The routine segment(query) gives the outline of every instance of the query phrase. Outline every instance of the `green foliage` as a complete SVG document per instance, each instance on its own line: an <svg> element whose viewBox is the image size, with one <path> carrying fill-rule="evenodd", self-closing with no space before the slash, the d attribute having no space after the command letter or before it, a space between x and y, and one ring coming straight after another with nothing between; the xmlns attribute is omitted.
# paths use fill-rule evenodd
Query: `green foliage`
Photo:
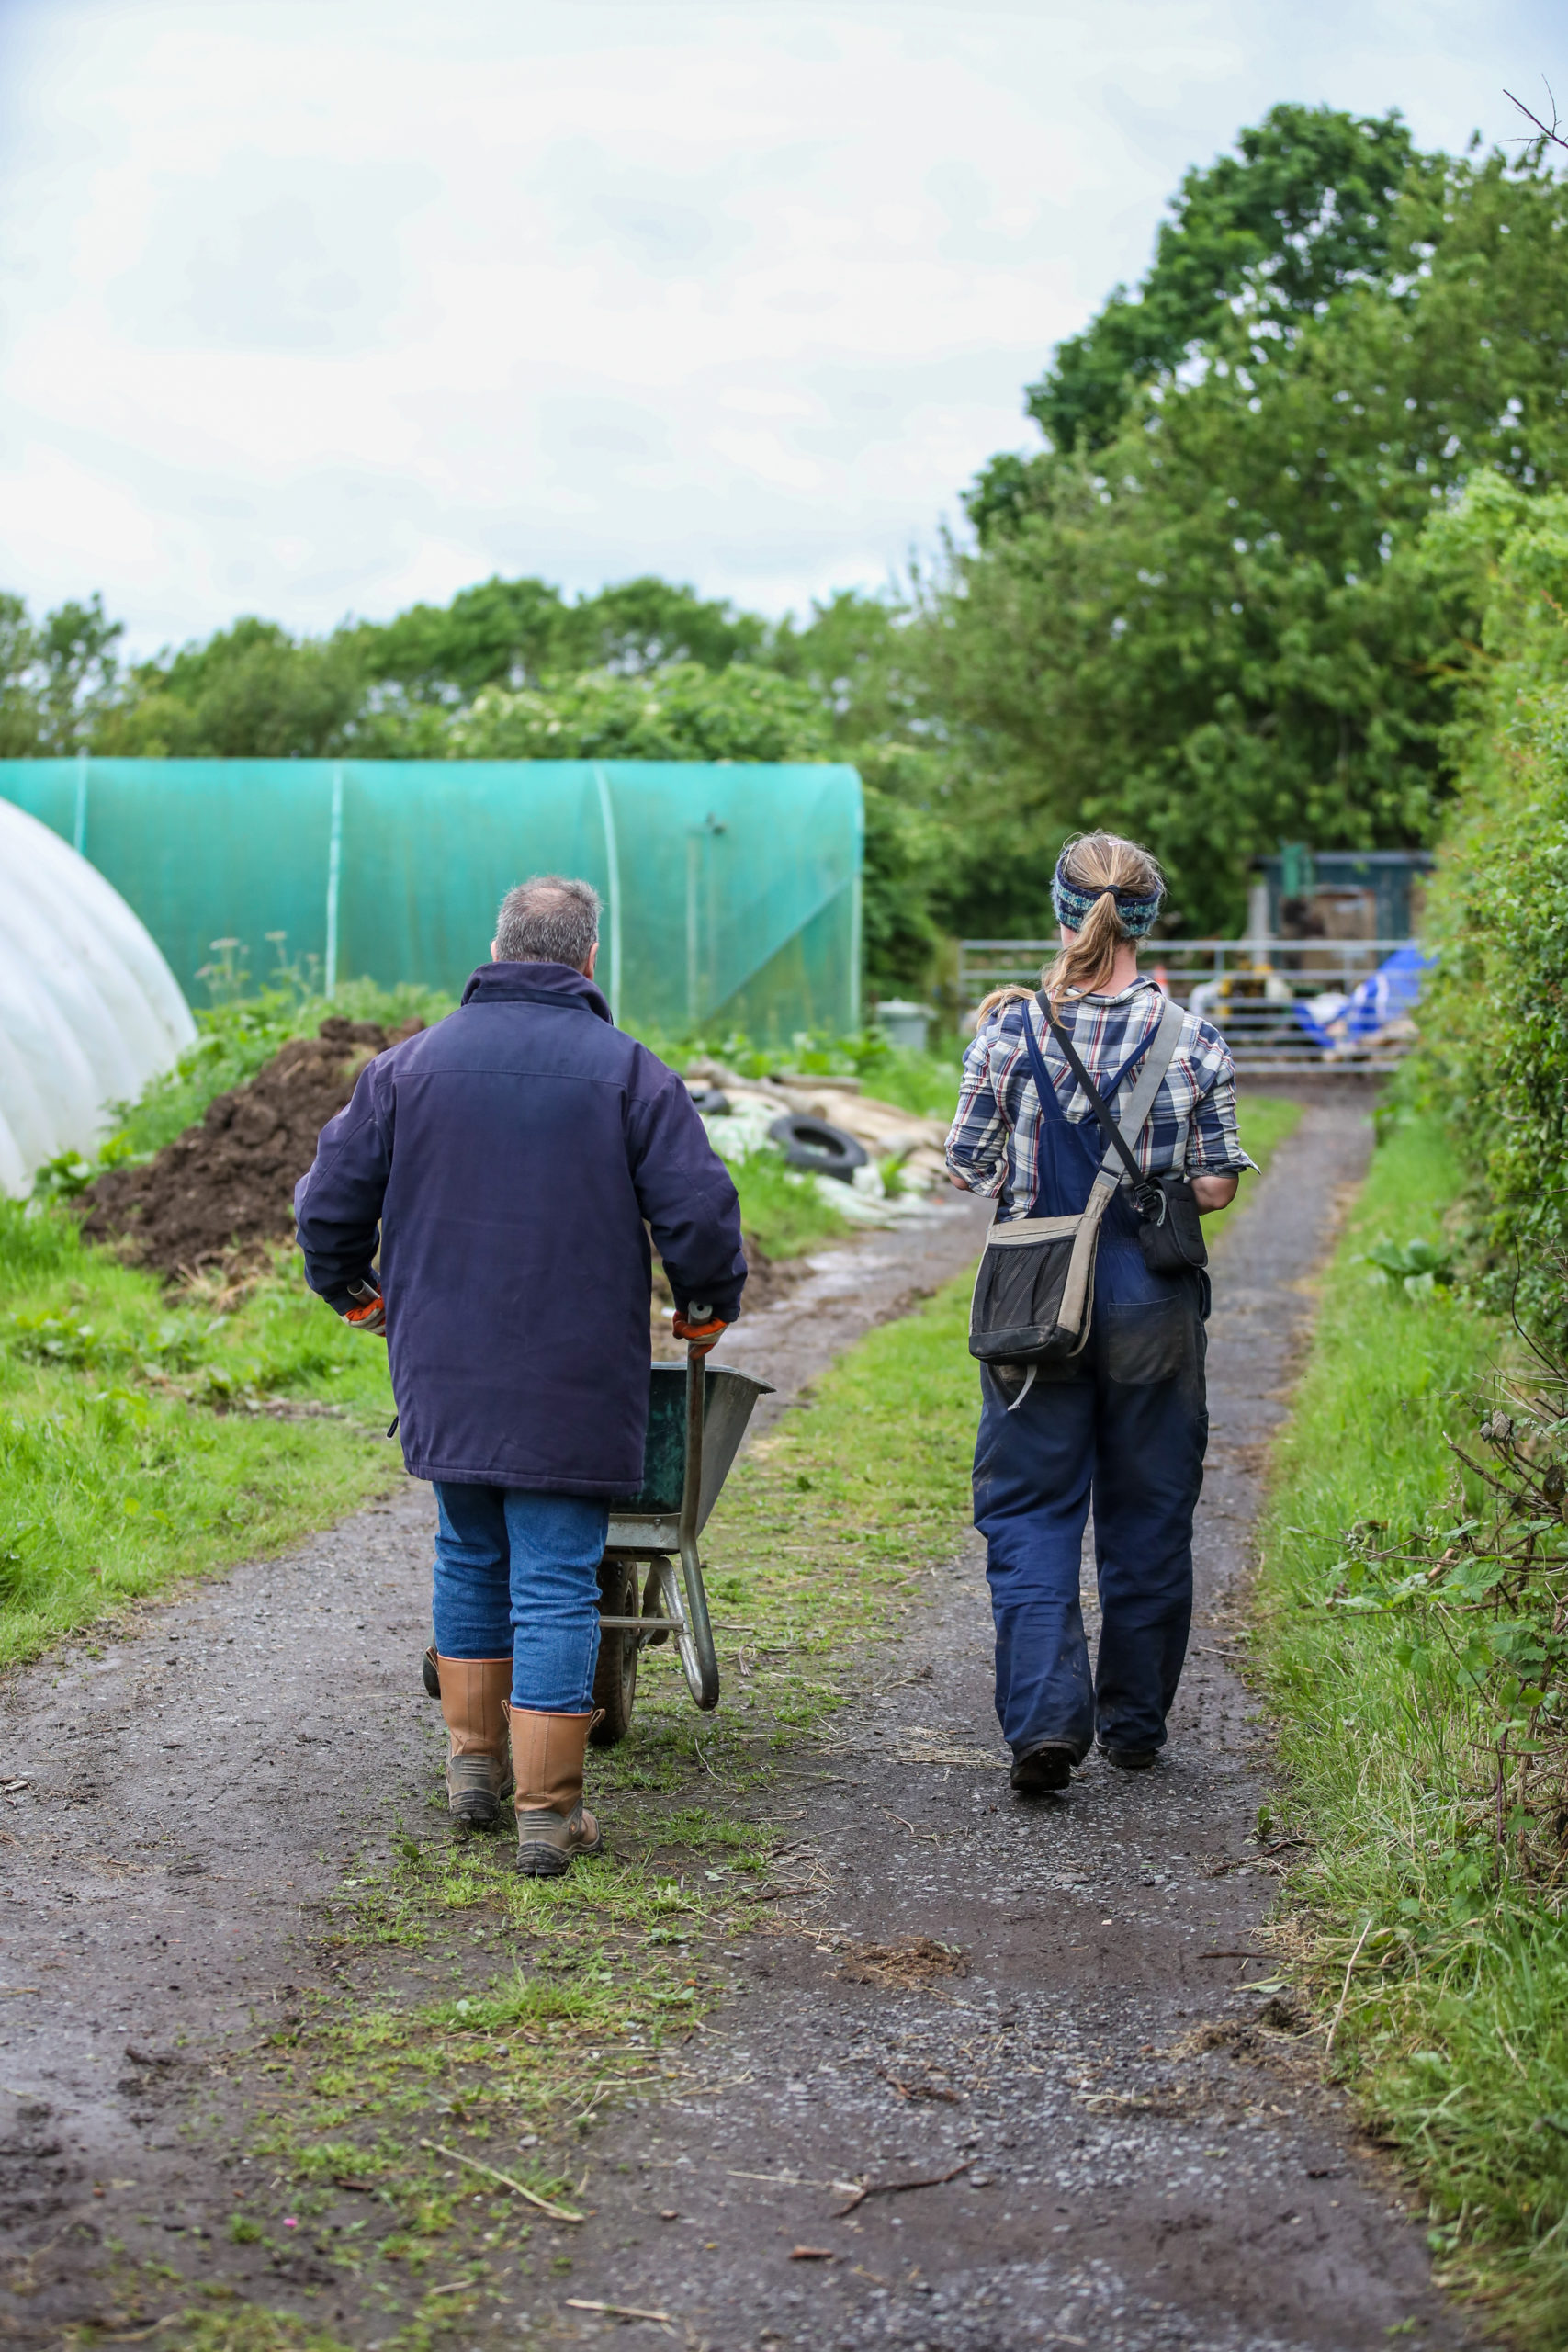
<svg viewBox="0 0 1568 2352"><path fill-rule="evenodd" d="M1453 1252L1431 1242L1416 1238L1398 1245L1385 1238L1378 1238L1362 1253L1363 1261L1377 1269L1382 1279L1407 1297L1428 1296L1435 1286L1450 1284L1453 1279Z"/></svg>
<svg viewBox="0 0 1568 2352"><path fill-rule="evenodd" d="M724 1036L672 1039L649 1032L641 1040L671 1067L684 1071L699 1061L712 1061L747 1080L792 1074L812 1077L859 1077L866 1091L884 1101L927 1115L949 1117L955 1102L964 1044L955 1038L923 1055L893 1046L884 1030L874 1027L849 1037L798 1032L786 1048L758 1046L745 1033L733 1033Z"/></svg>
<svg viewBox="0 0 1568 2352"><path fill-rule="evenodd" d="M1236 139L1239 152L1186 174L1170 217L1159 229L1153 265L1133 299L1119 286L1089 328L1058 346L1051 369L1026 394L1029 410L1059 451L1095 450L1113 440L1135 388L1171 373L1194 347L1221 340L1239 312L1255 338L1285 349L1300 322L1314 318L1346 285L1382 283L1391 269L1393 217L1402 187L1421 160L1399 115L1361 119L1327 107L1283 104Z"/></svg>
<svg viewBox="0 0 1568 2352"><path fill-rule="evenodd" d="M626 675L598 670L542 688L487 688L452 727L451 755L470 758L702 760L777 762L821 760L834 756L830 734L820 702L807 687L752 664L739 663L716 672L687 661L658 670Z"/></svg>
<svg viewBox="0 0 1568 2352"><path fill-rule="evenodd" d="M85 605L69 601L35 625L29 620L24 602L13 594L0 594L0 757L60 755L90 747L104 712L114 704L118 668L113 649L123 625L108 621L97 594Z"/></svg>
<svg viewBox="0 0 1568 2352"><path fill-rule="evenodd" d="M835 1212L824 1191L811 1178L788 1170L780 1153L761 1149L729 1165L739 1199L744 1232L754 1235L769 1260L781 1261L798 1257L844 1235L850 1229L848 1220Z"/></svg>
<svg viewBox="0 0 1568 2352"><path fill-rule="evenodd" d="M927 989L945 936L934 909L951 871L954 845L950 830L935 810L937 757L930 750L878 745L855 754L863 786L864 856L863 881L863 934L866 986L883 997Z"/></svg>
<svg viewBox="0 0 1568 2352"><path fill-rule="evenodd" d="M1487 1487L1446 1442L1449 1431L1493 1476L1515 1431L1471 1438L1503 1333L1445 1293L1413 1306L1403 1284L1368 1283L1362 1260L1380 1230L1438 1241L1461 1174L1438 1125L1405 1115L1393 1123L1327 1275L1311 1357L1276 1456L1277 1480L1261 1532L1262 1665L1278 1715L1295 1829L1308 1843L1292 1887L1314 1934L1307 1963L1326 2015L1341 2010L1333 2046L1382 2135L1395 2146L1428 2196L1441 2276L1496 2299L1509 2338L1550 2347L1568 2345L1568 2256L1558 2223L1568 2191L1568 1953L1562 1925L1561 1820L1530 1803L1538 1825L1525 1843L1506 1775L1502 1849L1496 1833L1497 1752L1501 1724L1531 1691L1510 1627L1535 1645L1556 1626L1548 1591L1509 1596L1484 1564ZM1501 1515L1504 1542L1516 1545L1536 1518L1538 1552L1562 1548L1562 1505L1544 1491L1541 1509ZM1399 1552L1436 1598L1389 1609ZM1557 1850L1543 1874L1540 1831Z"/></svg>
<svg viewBox="0 0 1568 2352"><path fill-rule="evenodd" d="M1459 1774L1459 1802L1469 1801L1461 1848L1487 1864L1475 1887L1509 1881L1516 1891L1561 1890L1568 1881L1568 1532L1565 1528L1568 1368L1560 1363L1506 1384L1505 1408L1488 1397L1476 1436L1446 1445L1469 1479L1455 1477L1443 1507L1406 1531L1362 1520L1343 1537L1347 1557L1332 1604L1401 1621L1394 1657L1410 1674L1419 1705L1439 1710L1470 1735L1466 1744L1479 1769Z"/></svg>
<svg viewBox="0 0 1568 2352"><path fill-rule="evenodd" d="M723 602L703 600L693 589L645 575L568 604L558 588L535 578L491 581L458 594L446 608L416 605L387 625L362 624L352 635L369 677L402 684L416 700L466 703L488 686L524 687L602 668L636 674L679 662L694 662L715 672L757 655L767 636L766 623Z"/></svg>
<svg viewBox="0 0 1568 2352"><path fill-rule="evenodd" d="M385 1486L397 1465L381 1436L392 1411L384 1348L358 1340L302 1287L291 1252L278 1251L276 1271L231 1314L216 1315L196 1296L172 1305L156 1281L84 1242L69 1211L0 1204L0 1662L28 1656L130 1599L154 1591L170 1579L279 1547Z"/></svg>
<svg viewBox="0 0 1568 2352"><path fill-rule="evenodd" d="M948 761L942 726L932 705L923 638L911 607L894 598L845 590L815 605L804 627L786 619L765 650L768 662L809 688L828 713L840 756L853 759L863 778L865 825L863 923L865 979L869 989L885 996L928 988L944 937L933 908L952 866L953 842L943 807Z"/></svg>
<svg viewBox="0 0 1568 2352"><path fill-rule="evenodd" d="M1406 1084L1444 1120L1465 1170L1470 1238L1495 1271L1499 1302L1521 1275L1521 1296L1562 1330L1568 1302L1562 1251L1568 1248L1568 1198L1560 1177L1568 1148L1568 493L1530 493L1490 473L1427 535L1437 548L1455 547L1476 562L1487 584L1478 645L1463 668L1461 705L1450 736L1461 782L1457 808L1428 902L1428 931L1441 961L1419 1012L1423 1048Z"/></svg>
<svg viewBox="0 0 1568 2352"><path fill-rule="evenodd" d="M1281 335L1257 303L1226 313L1194 372L1162 376L1134 397L1112 438L1092 455L1048 453L1009 473L1009 519L930 587L925 603L930 687L952 739L948 816L960 849L938 914L986 932L1033 927L1044 921L1044 879L1065 831L1103 822L1147 840L1174 876L1170 920L1180 930L1234 929L1243 911L1245 864L1283 836L1368 848L1431 839L1446 801L1458 665L1485 584L1473 544L1424 532L1455 489L1487 465L1538 488L1563 476L1568 449L1558 355L1568 337L1564 186L1533 157L1515 164L1497 155L1413 168L1387 224L1388 267L1371 284L1358 272Z"/></svg>
<svg viewBox="0 0 1568 2352"><path fill-rule="evenodd" d="M103 717L93 747L106 754L158 757L324 757L346 750L366 690L367 677L352 640L341 632L330 639L296 640L277 624L246 616L205 642L138 666L127 695Z"/></svg>

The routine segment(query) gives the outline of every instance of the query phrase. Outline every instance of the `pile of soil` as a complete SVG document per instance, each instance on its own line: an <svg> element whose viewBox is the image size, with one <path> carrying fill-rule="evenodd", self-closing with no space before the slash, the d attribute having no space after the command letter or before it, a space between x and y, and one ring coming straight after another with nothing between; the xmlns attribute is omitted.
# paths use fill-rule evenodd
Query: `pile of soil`
<svg viewBox="0 0 1568 2352"><path fill-rule="evenodd" d="M424 1027L417 1017L396 1029L333 1016L323 1021L317 1037L293 1039L246 1084L214 1098L201 1120L141 1166L108 1170L84 1191L84 1232L94 1240L117 1244L128 1259L173 1279L191 1276L225 1261L236 1246L288 1239L292 1233L291 1193L313 1160L320 1131L349 1100L360 1071L372 1057Z"/></svg>
<svg viewBox="0 0 1568 2352"><path fill-rule="evenodd" d="M293 1039L246 1084L213 1098L201 1120L142 1165L108 1170L85 1190L79 1201L88 1238L115 1245L127 1259L175 1281L231 1262L235 1250L291 1238L293 1188L313 1161L320 1130L348 1102L360 1071L371 1057L423 1027L416 1017L397 1029L330 1016L316 1037ZM774 1263L750 1233L744 1243L750 1269L745 1310L753 1315L788 1293L805 1268L804 1262ZM654 1322L667 1337L671 1294L655 1257Z"/></svg>

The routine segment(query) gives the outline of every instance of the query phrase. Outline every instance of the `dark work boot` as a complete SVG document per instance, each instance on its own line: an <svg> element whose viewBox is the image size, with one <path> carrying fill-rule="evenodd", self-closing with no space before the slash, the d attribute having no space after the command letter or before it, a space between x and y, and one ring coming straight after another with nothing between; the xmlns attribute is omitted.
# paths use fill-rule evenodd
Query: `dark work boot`
<svg viewBox="0 0 1568 2352"><path fill-rule="evenodd" d="M1158 1751L1151 1748L1145 1749L1117 1747L1097 1742L1102 1757L1113 1767L1123 1771L1137 1772L1149 1770L1155 1765Z"/></svg>
<svg viewBox="0 0 1568 2352"><path fill-rule="evenodd" d="M1015 1792L1027 1797L1062 1793L1068 1788L1076 1759L1073 1747L1062 1742L1045 1742L1015 1757L1010 1772L1010 1786Z"/></svg>

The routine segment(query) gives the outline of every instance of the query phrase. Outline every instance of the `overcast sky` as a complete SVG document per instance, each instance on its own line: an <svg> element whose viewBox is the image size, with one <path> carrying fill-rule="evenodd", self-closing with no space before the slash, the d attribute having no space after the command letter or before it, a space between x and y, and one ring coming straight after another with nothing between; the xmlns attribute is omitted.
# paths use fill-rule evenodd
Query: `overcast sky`
<svg viewBox="0 0 1568 2352"><path fill-rule="evenodd" d="M1405 113L1423 143L1454 145L1517 129L1502 91L1568 81L1568 17L1537 1L1042 0L1029 6L743 0L0 0L0 581L39 606L99 587L138 650L208 630L250 610L312 629L524 571L580 589L652 570L774 613L842 584L877 585L957 518L960 489L993 450L1032 444L1020 390L1119 279L1137 277L1177 178L1280 98Z"/></svg>

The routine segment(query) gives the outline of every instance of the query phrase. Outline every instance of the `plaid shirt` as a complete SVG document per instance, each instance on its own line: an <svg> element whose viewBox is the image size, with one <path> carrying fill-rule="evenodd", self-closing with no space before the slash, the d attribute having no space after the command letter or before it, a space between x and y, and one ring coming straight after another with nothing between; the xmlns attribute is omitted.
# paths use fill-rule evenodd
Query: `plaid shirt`
<svg viewBox="0 0 1568 2352"><path fill-rule="evenodd" d="M1074 1124L1090 1122L1097 1157L1103 1146L1091 1106L1046 1027L1037 1003L1014 1001L993 1011L965 1052L959 1103L946 1144L947 1165L975 1192L990 1197L1007 1191L1007 1214L1026 1214L1035 1190L1039 1111L1022 1029L1025 1017L1032 1023L1061 1111ZM1208 1023L1188 1011L1173 1059L1156 1093L1152 1114L1131 1147L1142 1170L1162 1172L1179 1167L1197 1172L1235 1173L1255 1167L1238 1142L1233 1058L1221 1035ZM1066 1025L1075 1048L1101 1093L1157 1025L1166 1000L1152 978L1141 977L1115 996L1084 996L1072 1001Z"/></svg>

